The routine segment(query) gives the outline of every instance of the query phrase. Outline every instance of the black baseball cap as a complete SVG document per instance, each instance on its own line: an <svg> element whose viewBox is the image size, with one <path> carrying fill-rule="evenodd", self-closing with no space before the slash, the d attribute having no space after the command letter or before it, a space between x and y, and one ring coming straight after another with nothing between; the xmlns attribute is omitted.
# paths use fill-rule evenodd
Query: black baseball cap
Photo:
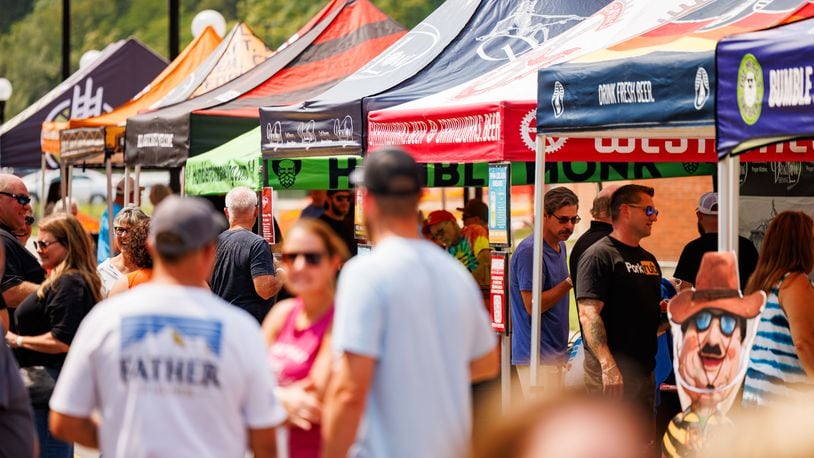
<svg viewBox="0 0 814 458"><path fill-rule="evenodd" d="M357 167L351 176L352 183L356 186L364 186L369 193L378 196L398 196L405 197L418 195L422 189L420 167L410 155L398 148L385 148L369 153L361 167Z"/></svg>

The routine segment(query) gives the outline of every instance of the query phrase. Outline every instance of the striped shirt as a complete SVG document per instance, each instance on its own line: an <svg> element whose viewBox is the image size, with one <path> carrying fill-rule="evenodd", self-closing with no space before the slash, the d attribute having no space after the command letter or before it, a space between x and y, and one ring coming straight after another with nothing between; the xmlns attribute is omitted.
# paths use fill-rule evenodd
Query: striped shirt
<svg viewBox="0 0 814 458"><path fill-rule="evenodd" d="M743 392L743 406L762 406L771 405L774 398L781 401L803 391L812 389L812 380L808 378L798 357L790 331L788 319L778 300L780 286L789 274L787 273L779 282L772 287L758 325L757 335L752 347Z"/></svg>

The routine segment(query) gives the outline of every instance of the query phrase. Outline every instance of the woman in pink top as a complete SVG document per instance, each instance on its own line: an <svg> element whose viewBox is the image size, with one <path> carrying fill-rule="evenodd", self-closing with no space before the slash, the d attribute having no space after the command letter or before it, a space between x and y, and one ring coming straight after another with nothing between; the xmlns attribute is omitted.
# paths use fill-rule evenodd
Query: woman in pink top
<svg viewBox="0 0 814 458"><path fill-rule="evenodd" d="M344 242L322 221L308 218L297 221L287 234L282 249L282 268L286 287L295 298L285 300L275 305L264 320L263 329L269 345L268 356L279 382L278 395L287 411L290 423L289 446L291 458L312 458L320 456L321 441L320 432L321 405L330 372L330 331L334 309L333 303L337 273L349 254Z"/></svg>

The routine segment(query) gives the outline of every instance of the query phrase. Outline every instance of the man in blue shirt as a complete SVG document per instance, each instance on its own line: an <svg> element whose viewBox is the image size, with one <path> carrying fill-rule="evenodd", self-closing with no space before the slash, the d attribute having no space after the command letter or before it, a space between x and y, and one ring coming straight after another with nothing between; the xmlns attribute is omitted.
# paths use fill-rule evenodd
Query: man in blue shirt
<svg viewBox="0 0 814 458"><path fill-rule="evenodd" d="M544 268L542 290L540 301L541 324L540 335L540 369L537 382L545 389L546 396L557 393L561 385L561 371L568 342L569 324L569 300L568 293L573 286L568 272L565 241L572 235L576 224L581 220L578 214L578 198L570 189L559 187L548 191L544 198L543 235ZM512 364L516 367L524 393L529 395L532 294L533 272L533 234L520 242L510 261L510 294L513 331L511 340L512 348Z"/></svg>

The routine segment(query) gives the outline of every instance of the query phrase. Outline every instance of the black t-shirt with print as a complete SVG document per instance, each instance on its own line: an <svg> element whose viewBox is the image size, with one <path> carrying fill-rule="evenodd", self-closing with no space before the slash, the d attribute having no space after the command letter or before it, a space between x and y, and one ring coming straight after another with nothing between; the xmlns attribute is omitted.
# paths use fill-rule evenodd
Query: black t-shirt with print
<svg viewBox="0 0 814 458"><path fill-rule="evenodd" d="M5 228L0 227L0 237L5 249L5 271L0 282L0 291L5 291L26 281L38 284L42 283L45 278L45 271L34 256ZM5 308L5 302L2 307Z"/></svg>
<svg viewBox="0 0 814 458"><path fill-rule="evenodd" d="M588 248L579 261L579 276L577 288L579 299L588 298L600 300L605 303L600 314L605 326L609 348L624 378L649 376L655 367L655 357L657 350L657 332L660 319L661 282L661 270L655 257L639 246L633 247L607 236ZM586 345L585 362L586 375L601 382L601 369L598 361Z"/></svg>

